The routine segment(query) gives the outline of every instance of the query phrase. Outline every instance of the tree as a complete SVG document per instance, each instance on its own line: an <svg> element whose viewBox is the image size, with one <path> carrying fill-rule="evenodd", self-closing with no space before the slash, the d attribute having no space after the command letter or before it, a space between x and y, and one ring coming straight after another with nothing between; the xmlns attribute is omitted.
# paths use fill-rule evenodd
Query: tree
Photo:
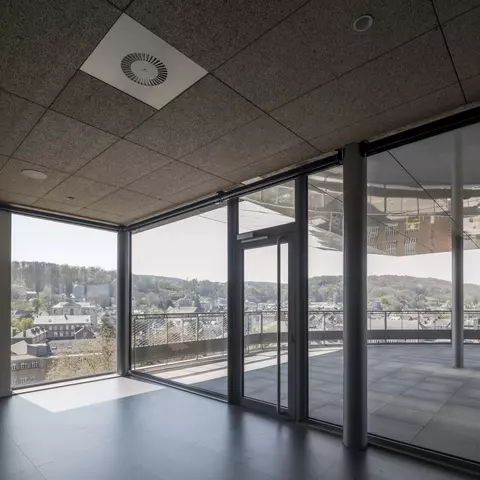
<svg viewBox="0 0 480 480"><path fill-rule="evenodd" d="M115 337L105 336L101 336L95 339L74 341L73 348L66 353L54 356L52 366L47 373L47 381L62 380L85 376L114 372L116 368L116 344Z"/></svg>
<svg viewBox="0 0 480 480"><path fill-rule="evenodd" d="M30 329L34 327L34 322L32 318L13 318L11 324L13 328L20 332L22 332Z"/></svg>
<svg viewBox="0 0 480 480"><path fill-rule="evenodd" d="M35 313L38 315L40 308L41 310L42 304L42 303L40 299L38 298L33 298L31 301L31 305L34 309Z"/></svg>

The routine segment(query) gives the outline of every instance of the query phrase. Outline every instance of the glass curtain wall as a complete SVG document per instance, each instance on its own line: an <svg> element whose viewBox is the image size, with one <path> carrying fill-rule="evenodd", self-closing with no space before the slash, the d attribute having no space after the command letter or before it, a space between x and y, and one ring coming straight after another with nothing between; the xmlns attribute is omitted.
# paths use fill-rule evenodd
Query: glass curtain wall
<svg viewBox="0 0 480 480"><path fill-rule="evenodd" d="M227 394L227 208L223 207L134 234L132 240L132 364L134 370L179 383L192 386L220 394Z"/></svg>
<svg viewBox="0 0 480 480"><path fill-rule="evenodd" d="M452 235L460 235L465 250L464 321L466 329L478 329L476 306L480 287L479 269L474 267L480 259L476 231L476 220L479 216L477 187L479 180L478 155L480 151L479 126L472 126L404 146L368 158L369 219L368 224L369 321L376 329L373 336L371 332L368 350L368 386L369 432L418 446L478 461L480 430L479 378L480 354L479 344L465 344L465 369L453 369L452 323L454 316L452 309ZM460 213L455 212L455 189L451 186L458 181L460 188Z"/></svg>
<svg viewBox="0 0 480 480"><path fill-rule="evenodd" d="M11 344L11 385L13 389L62 380L114 372L116 368L116 312L117 294L116 289L117 237L116 233L18 215L12 215Z"/></svg>
<svg viewBox="0 0 480 480"><path fill-rule="evenodd" d="M239 207L239 233L243 233L262 229L279 225L287 224L295 221L295 182L292 181L273 186L247 195L240 198Z"/></svg>
<svg viewBox="0 0 480 480"><path fill-rule="evenodd" d="M309 382L309 417L339 425L343 424L343 351L342 346L343 314L343 167L336 167L308 176L308 254L309 282L308 329Z"/></svg>

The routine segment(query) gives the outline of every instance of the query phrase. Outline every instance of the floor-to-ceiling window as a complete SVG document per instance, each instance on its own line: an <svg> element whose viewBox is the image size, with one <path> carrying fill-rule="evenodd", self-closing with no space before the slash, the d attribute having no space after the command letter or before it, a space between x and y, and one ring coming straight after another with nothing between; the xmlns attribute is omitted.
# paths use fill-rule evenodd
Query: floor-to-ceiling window
<svg viewBox="0 0 480 480"><path fill-rule="evenodd" d="M11 344L11 388L26 387L55 381L114 372L116 368L116 312L117 296L116 287L117 233L19 215L12 215Z"/></svg>
<svg viewBox="0 0 480 480"><path fill-rule="evenodd" d="M343 424L343 343L342 339L343 329L343 182L342 167L337 167L308 176L308 282L309 286L308 325L309 387L309 417L336 424Z"/></svg>
<svg viewBox="0 0 480 480"><path fill-rule="evenodd" d="M135 370L168 380L222 394L227 391L227 210L223 207L134 234L132 240L132 365Z"/></svg>
<svg viewBox="0 0 480 480"><path fill-rule="evenodd" d="M475 266L480 260L475 229L479 213L476 189L479 182L478 155L480 151L478 140L479 126L473 126L409 144L368 158L368 289L369 321L372 329L368 349L368 426L371 433L430 449L478 461L480 450L480 376L480 349L477 340L464 344L465 368L453 368L454 346L451 341L455 310L452 301L455 277L452 273L452 236L462 236L465 251L464 320L466 329L478 329L476 306L480 287L479 270ZM454 182L460 182L459 192L464 198L455 197ZM460 201L460 216L455 210L455 201Z"/></svg>

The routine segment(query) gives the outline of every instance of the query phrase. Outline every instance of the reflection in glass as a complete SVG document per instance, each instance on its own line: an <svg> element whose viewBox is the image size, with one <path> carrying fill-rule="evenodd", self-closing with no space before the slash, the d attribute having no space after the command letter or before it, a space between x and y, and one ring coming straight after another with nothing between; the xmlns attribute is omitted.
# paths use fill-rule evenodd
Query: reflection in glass
<svg viewBox="0 0 480 480"><path fill-rule="evenodd" d="M480 278L477 227L480 216L479 203L480 170L478 160L480 151L479 126L475 125L397 148L368 158L368 196L376 198L375 207L381 204L380 199L383 195L385 209L376 208L369 202L369 229L378 227L378 234L368 234L369 313L368 390L369 432L426 448L478 461L478 443L475 439L480 437L480 423L468 419L480 418L480 405L469 400L470 391L476 388L480 361L479 334L471 331L474 344L465 343L465 369L452 369L453 349L450 341L455 313L452 306L452 235L463 237L465 256L464 314L462 319L466 330L478 330L476 318L480 318ZM457 196L452 187L455 178L463 184ZM460 203L460 214L453 212L457 199ZM463 168L463 176L458 168L460 161Z"/></svg>
<svg viewBox="0 0 480 480"><path fill-rule="evenodd" d="M291 181L283 184L277 185L252 193L240 198L239 207L239 233L243 233L279 225L290 223L295 221L295 182Z"/></svg>

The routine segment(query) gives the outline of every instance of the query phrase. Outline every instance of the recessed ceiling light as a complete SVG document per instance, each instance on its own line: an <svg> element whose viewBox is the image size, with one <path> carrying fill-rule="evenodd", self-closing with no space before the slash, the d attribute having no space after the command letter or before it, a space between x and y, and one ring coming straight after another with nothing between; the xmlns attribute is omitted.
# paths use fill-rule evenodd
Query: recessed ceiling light
<svg viewBox="0 0 480 480"><path fill-rule="evenodd" d="M364 14L366 15L362 15L355 20L353 24L353 27L356 32L364 32L368 30L372 27L374 21L373 16L372 16L368 14Z"/></svg>
<svg viewBox="0 0 480 480"><path fill-rule="evenodd" d="M45 180L48 176L43 172L31 169L25 169L20 172L25 176L25 177L36 180Z"/></svg>

